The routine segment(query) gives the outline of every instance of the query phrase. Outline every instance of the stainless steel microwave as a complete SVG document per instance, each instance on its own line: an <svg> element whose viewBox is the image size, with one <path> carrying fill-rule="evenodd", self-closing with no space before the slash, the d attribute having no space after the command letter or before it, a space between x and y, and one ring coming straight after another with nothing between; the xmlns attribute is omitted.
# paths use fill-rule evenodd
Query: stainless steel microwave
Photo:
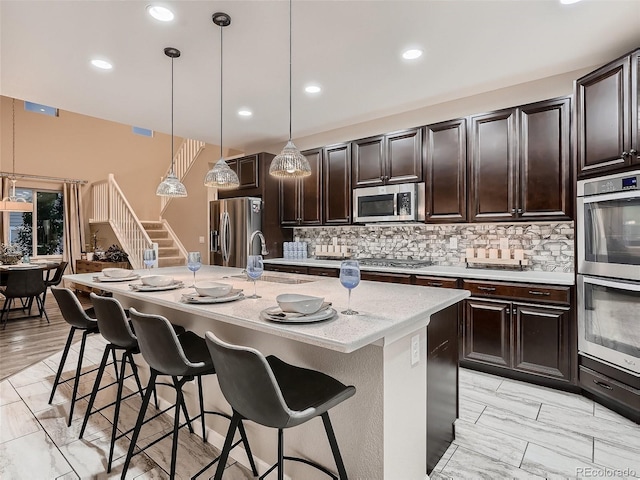
<svg viewBox="0 0 640 480"><path fill-rule="evenodd" d="M355 223L390 222L408 222L425 220L425 183L407 183L401 184L359 188L353 190L353 217Z"/></svg>

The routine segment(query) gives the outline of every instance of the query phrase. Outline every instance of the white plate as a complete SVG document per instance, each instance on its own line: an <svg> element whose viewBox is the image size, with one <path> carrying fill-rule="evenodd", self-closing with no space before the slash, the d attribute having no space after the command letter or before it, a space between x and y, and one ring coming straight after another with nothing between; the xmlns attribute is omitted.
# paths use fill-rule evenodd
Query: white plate
<svg viewBox="0 0 640 480"><path fill-rule="evenodd" d="M311 323L324 321L333 318L337 313L335 309L326 307L313 314L306 315L282 312L279 306L274 306L261 311L260 316L263 319L280 323Z"/></svg>
<svg viewBox="0 0 640 480"><path fill-rule="evenodd" d="M149 286L141 284L130 284L129 286L132 290L142 292L146 292L163 291L176 289L185 287L183 281L174 281L172 284L164 286Z"/></svg>
<svg viewBox="0 0 640 480"><path fill-rule="evenodd" d="M232 289L228 294L219 297L201 296L196 293L194 294L183 294L182 297L183 302L193 304L210 304L230 302L244 298L243 289Z"/></svg>
<svg viewBox="0 0 640 480"><path fill-rule="evenodd" d="M139 278L139 274L133 274L133 275L126 277L120 277L122 278L115 277L99 276L95 276L94 275L93 280L99 282L117 282L130 281L135 280Z"/></svg>

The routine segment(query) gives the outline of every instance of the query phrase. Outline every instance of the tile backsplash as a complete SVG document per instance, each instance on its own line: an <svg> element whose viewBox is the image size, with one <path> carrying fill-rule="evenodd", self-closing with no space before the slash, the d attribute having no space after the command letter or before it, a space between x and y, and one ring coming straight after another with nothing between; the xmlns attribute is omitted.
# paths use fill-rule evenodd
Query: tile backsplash
<svg viewBox="0 0 640 480"><path fill-rule="evenodd" d="M431 260L435 265L464 266L465 249L472 248L500 249L500 239L508 239L508 246L511 250L524 249L525 258L531 263L525 268L529 270L566 272L574 272L574 222L563 223L461 224L428 224L300 227L294 229L294 236L298 240L308 242L309 256L313 256L315 245L332 244L335 237L339 246L347 245L355 258L373 257L382 258L407 258Z"/></svg>

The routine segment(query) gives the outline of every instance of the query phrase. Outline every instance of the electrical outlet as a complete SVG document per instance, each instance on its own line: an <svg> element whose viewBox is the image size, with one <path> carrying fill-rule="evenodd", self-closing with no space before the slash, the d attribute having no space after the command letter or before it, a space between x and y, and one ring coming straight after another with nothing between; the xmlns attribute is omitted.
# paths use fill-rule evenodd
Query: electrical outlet
<svg viewBox="0 0 640 480"><path fill-rule="evenodd" d="M200 236L199 238L199 242L200 244L204 244L205 242L205 238L204 236Z"/></svg>
<svg viewBox="0 0 640 480"><path fill-rule="evenodd" d="M419 335L414 335L411 339L411 364L412 366L417 364L420 360L420 339Z"/></svg>
<svg viewBox="0 0 640 480"><path fill-rule="evenodd" d="M455 250L457 250L458 246L458 244L457 237L452 237L454 236L450 237L449 245L450 249Z"/></svg>
<svg viewBox="0 0 640 480"><path fill-rule="evenodd" d="M509 239L507 238L500 238L500 249L509 249Z"/></svg>

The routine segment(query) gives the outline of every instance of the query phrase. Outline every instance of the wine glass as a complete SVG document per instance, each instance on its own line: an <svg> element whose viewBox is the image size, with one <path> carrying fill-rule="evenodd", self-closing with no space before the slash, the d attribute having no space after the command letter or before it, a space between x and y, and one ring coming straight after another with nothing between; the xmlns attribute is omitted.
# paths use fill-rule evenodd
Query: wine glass
<svg viewBox="0 0 640 480"><path fill-rule="evenodd" d="M155 249L145 249L143 253L143 261L146 269L151 269L154 264L155 264L156 258L156 253Z"/></svg>
<svg viewBox="0 0 640 480"><path fill-rule="evenodd" d="M263 257L260 255L250 255L248 256L246 272L249 277L253 280L254 284L254 291L253 295L248 296L247 298L262 298L256 294L256 280L262 275L263 271Z"/></svg>
<svg viewBox="0 0 640 480"><path fill-rule="evenodd" d="M190 287L195 287L196 272L200 269L202 265L201 256L201 252L188 252L188 261L187 265L189 270L193 272L193 283Z"/></svg>
<svg viewBox="0 0 640 480"><path fill-rule="evenodd" d="M358 312L350 308L350 304L351 290L360 284L360 270L358 261L354 260L346 260L341 262L340 273L340 281L343 286L348 289L348 305L347 310L340 312L347 315L353 315L358 314Z"/></svg>

